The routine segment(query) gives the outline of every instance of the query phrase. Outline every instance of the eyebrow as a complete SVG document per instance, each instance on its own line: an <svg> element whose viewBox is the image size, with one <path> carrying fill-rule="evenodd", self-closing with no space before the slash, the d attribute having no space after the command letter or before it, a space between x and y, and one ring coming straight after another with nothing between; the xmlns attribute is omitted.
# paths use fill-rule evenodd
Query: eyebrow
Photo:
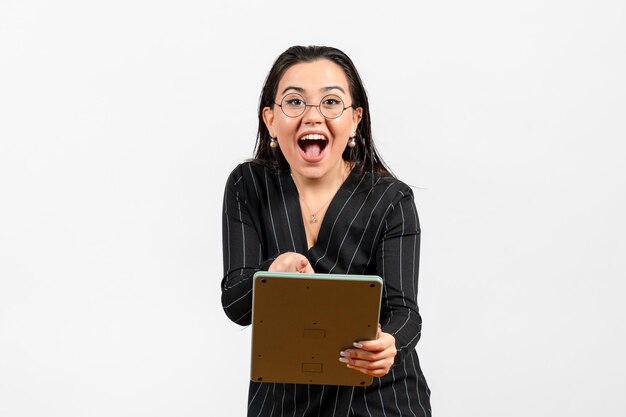
<svg viewBox="0 0 626 417"><path fill-rule="evenodd" d="M322 92L327 92L334 89L337 89L343 93L346 94L343 88L339 86L329 86L321 89Z"/></svg>
<svg viewBox="0 0 626 417"><path fill-rule="evenodd" d="M299 93L304 94L306 90L300 87L292 86L287 86L282 92L281 94L285 94L288 90L294 90ZM321 92L327 92L336 89L340 91L344 94L346 94L343 88L339 86L328 86L320 89Z"/></svg>

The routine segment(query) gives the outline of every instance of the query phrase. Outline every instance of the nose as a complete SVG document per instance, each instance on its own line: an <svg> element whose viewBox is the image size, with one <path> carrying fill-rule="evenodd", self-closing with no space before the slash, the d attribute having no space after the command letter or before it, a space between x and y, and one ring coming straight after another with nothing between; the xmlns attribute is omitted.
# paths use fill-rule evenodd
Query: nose
<svg viewBox="0 0 626 417"><path fill-rule="evenodd" d="M304 123L321 123L325 120L324 116L320 113L319 105L306 105L306 108L303 114L302 119Z"/></svg>

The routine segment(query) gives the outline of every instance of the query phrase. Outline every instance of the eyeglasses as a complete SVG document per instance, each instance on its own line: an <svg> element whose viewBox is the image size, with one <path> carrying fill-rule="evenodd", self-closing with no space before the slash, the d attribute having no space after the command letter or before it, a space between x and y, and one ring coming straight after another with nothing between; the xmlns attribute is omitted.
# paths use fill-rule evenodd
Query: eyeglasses
<svg viewBox="0 0 626 417"><path fill-rule="evenodd" d="M307 107L317 107L317 108L321 115L327 119L335 119L341 116L346 108L354 108L354 106L352 105L344 107L344 102L338 95L328 95L322 98L319 104L317 105L306 104L305 98L298 94L293 93L287 95L282 99L280 104L274 102L274 104L278 105L286 116L293 118L299 117L305 112Z"/></svg>

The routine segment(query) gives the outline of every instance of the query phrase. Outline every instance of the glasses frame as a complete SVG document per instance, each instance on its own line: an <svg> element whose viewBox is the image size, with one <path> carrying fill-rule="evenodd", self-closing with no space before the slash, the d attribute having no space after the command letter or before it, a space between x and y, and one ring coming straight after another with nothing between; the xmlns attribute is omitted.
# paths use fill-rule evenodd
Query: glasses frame
<svg viewBox="0 0 626 417"><path fill-rule="evenodd" d="M305 98L299 94L295 93L291 93L284 96L281 100L281 104L274 102L274 104L281 108L284 115L290 118L297 118L303 115L306 111L307 107L316 107L318 111L325 119L332 120L336 119L342 116L346 109L351 108L356 109L353 104L342 108L341 113L335 117L328 117L322 112L321 107L322 103L327 97L331 97L338 98L341 102L345 104L342 98L334 94L329 94L323 97L317 105L307 104ZM303 110L300 114L296 116L292 116L286 113L283 107L284 100L288 97L293 97L295 96L299 96L304 104Z"/></svg>

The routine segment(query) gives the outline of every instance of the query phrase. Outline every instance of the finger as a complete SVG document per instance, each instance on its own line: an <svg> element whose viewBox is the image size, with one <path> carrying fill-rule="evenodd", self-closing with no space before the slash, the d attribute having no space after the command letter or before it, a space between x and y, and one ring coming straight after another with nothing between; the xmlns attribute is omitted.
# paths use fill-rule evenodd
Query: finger
<svg viewBox="0 0 626 417"><path fill-rule="evenodd" d="M351 365L347 365L347 367L356 371L363 373L363 374L375 377L382 377L389 373L390 369L381 368L379 369L370 369L355 367Z"/></svg>
<svg viewBox="0 0 626 417"><path fill-rule="evenodd" d="M349 360L362 360L370 362L381 360L387 358L391 358L395 357L395 353L390 349L377 352L370 352L362 350L346 350L340 352L340 357L345 358ZM353 363L348 361L341 361L347 363Z"/></svg>
<svg viewBox="0 0 626 417"><path fill-rule="evenodd" d="M381 339L376 339L378 340L354 342L354 346L361 350L371 352L376 352L384 350L389 347L388 343Z"/></svg>
<svg viewBox="0 0 626 417"><path fill-rule="evenodd" d="M302 259L301 259L300 263L301 267L299 270L300 273L314 273L314 271L308 259L306 257Z"/></svg>
<svg viewBox="0 0 626 417"><path fill-rule="evenodd" d="M296 253L291 252L287 252L278 256L270 266L269 269L270 272L293 272L297 271L297 261L303 256Z"/></svg>
<svg viewBox="0 0 626 417"><path fill-rule="evenodd" d="M387 374L390 370L393 364L392 361L380 361L380 362L369 364L366 363L365 366L357 366L360 364L346 364L346 367L360 372L364 374L373 376L377 377L381 377Z"/></svg>
<svg viewBox="0 0 626 417"><path fill-rule="evenodd" d="M387 333L380 331L379 335L378 335L376 340L364 341L355 342L353 345L358 348L363 350L370 351L381 351L389 348L395 345L395 337Z"/></svg>
<svg viewBox="0 0 626 417"><path fill-rule="evenodd" d="M303 258L300 258L297 264L296 270L300 273L303 273L307 271L307 266L310 266L307 258L305 257L301 257Z"/></svg>
<svg viewBox="0 0 626 417"><path fill-rule="evenodd" d="M393 359L387 355L385 356L379 356L375 358L360 359L344 357L340 357L339 360L341 362L351 366L360 368L369 369L389 368L393 363Z"/></svg>

